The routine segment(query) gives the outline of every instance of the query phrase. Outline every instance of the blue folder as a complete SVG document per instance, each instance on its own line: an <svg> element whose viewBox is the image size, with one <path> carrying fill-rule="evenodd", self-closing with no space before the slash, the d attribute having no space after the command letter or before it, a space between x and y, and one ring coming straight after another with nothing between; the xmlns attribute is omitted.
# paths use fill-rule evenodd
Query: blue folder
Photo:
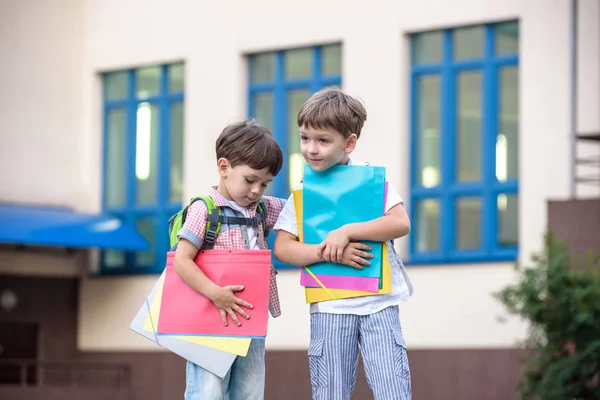
<svg viewBox="0 0 600 400"><path fill-rule="evenodd" d="M315 172L307 165L304 172L303 191L303 222L304 242L310 244L319 244L324 240L329 232L349 223L364 222L381 217L384 212L385 190L385 168L372 166L334 166L322 172ZM374 257L371 261L371 265L360 270L338 264L323 262L310 265L311 271L316 274L381 278L382 248L382 242L365 241L372 249Z"/></svg>

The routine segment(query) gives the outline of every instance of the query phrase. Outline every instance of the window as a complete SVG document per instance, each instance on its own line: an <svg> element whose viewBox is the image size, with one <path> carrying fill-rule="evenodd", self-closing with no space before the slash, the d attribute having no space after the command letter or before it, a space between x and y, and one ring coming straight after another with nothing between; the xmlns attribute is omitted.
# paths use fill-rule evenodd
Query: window
<svg viewBox="0 0 600 400"><path fill-rule="evenodd" d="M293 188L301 181L304 165L304 161L300 151L300 142L297 124L297 114L302 105L312 94L326 86L341 86L341 44L328 45L249 55L249 115L270 129L284 152L284 164L282 170L268 189L268 194L287 199Z"/></svg>
<svg viewBox="0 0 600 400"><path fill-rule="evenodd" d="M305 163L300 151L300 141L297 123L297 115L304 102L314 93L325 87L341 85L341 44L331 44L329 45L292 49L281 51L253 54L248 57L249 72L248 115L270 129L284 154L284 164L281 171L268 188L265 194L283 198L287 198L295 186L301 182ZM284 264L273 258L273 262L276 268L295 268ZM267 239L269 248L273 248L275 235L271 234Z"/></svg>
<svg viewBox="0 0 600 400"><path fill-rule="evenodd" d="M414 34L411 38L411 103L411 209L412 229L410 249L412 263L488 261L516 259L518 251L518 80L518 22L502 23Z"/></svg>
<svg viewBox="0 0 600 400"><path fill-rule="evenodd" d="M104 178L103 205L106 212L136 225L139 231L151 243L151 251L132 253L117 251L104 251L101 258L101 273L153 273L162 271L165 264L165 256L169 246L167 222L170 216L178 211L182 205L183 174L184 64L170 64L107 73L103 75L104 109Z"/></svg>

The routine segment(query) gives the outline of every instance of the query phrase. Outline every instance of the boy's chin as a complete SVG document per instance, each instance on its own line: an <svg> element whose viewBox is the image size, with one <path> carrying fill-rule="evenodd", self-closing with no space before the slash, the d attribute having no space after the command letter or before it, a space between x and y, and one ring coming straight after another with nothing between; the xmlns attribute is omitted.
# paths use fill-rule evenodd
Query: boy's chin
<svg viewBox="0 0 600 400"><path fill-rule="evenodd" d="M327 163L325 163L321 161L321 162L314 163L309 163L309 165L313 171L317 172L321 172L326 170L332 166L331 164Z"/></svg>
<svg viewBox="0 0 600 400"><path fill-rule="evenodd" d="M246 197L242 197L240 198L234 199L235 203L243 207L245 207L256 201L257 200L253 200Z"/></svg>

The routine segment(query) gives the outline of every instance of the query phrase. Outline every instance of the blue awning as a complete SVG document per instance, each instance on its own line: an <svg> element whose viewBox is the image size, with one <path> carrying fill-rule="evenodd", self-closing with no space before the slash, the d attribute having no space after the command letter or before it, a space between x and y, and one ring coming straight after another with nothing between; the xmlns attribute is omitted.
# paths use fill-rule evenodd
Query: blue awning
<svg viewBox="0 0 600 400"><path fill-rule="evenodd" d="M0 204L0 243L27 245L75 248L93 248L140 251L149 249L149 244L137 231L134 227L112 216L79 213L69 209L59 208L49 208L12 204Z"/></svg>

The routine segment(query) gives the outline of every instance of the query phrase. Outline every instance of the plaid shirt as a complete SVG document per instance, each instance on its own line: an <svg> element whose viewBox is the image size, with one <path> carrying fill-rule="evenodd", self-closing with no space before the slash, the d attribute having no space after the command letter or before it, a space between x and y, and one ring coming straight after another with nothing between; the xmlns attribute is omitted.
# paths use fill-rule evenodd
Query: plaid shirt
<svg viewBox="0 0 600 400"><path fill-rule="evenodd" d="M199 249L202 247L206 230L208 211L206 204L202 201L195 201L188 210L186 220L178 236L189 241ZM242 228L238 225L232 225L222 224L218 235L214 242L214 249L249 249L250 239L247 234L247 230ZM274 226L286 200L268 196L262 196L267 208L267 215L266 222L270 228ZM271 316L277 317L281 315L281 311L276 278L276 270L272 267L271 273L269 299ZM219 193L215 187L211 187L208 191L216 206L221 207L224 215L230 215L243 216L230 206L230 202ZM254 228L257 235L257 244L260 249L267 249L267 245L262 227ZM250 218L253 218L256 214L257 203L252 203L247 208Z"/></svg>

